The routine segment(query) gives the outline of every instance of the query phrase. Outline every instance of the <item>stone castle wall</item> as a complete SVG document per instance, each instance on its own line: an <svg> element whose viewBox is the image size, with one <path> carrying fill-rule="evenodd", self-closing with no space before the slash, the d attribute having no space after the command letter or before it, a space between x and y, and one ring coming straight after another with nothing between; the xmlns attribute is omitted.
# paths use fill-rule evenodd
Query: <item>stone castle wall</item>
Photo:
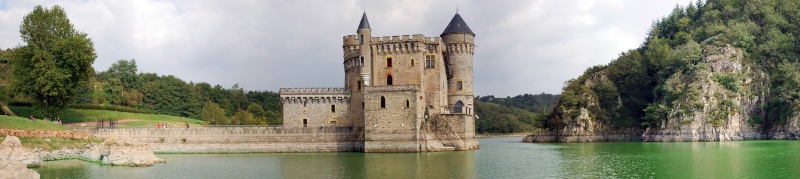
<svg viewBox="0 0 800 179"><path fill-rule="evenodd" d="M349 117L350 95L349 90L342 88L280 88L281 100L283 107L283 119L285 127L301 127L305 126L312 127L320 127L326 125L349 125L353 121L348 121Z"/></svg>
<svg viewBox="0 0 800 179"><path fill-rule="evenodd" d="M92 130L93 135L104 138L123 138L149 144L155 152L164 153L239 153L262 152L340 152L359 151L363 150L363 145L355 140L356 134L352 127L308 127L304 128L262 127L246 127L203 127L159 129L155 128L125 128Z"/></svg>
<svg viewBox="0 0 800 179"><path fill-rule="evenodd" d="M365 131L364 152L415 152L419 151L418 143L421 120L423 113L419 110L423 108L417 100L422 94L419 90L419 85L403 85L401 86L375 86L367 88L365 94L366 109L365 110L365 118L366 122ZM385 106L381 108L381 98L384 98Z"/></svg>

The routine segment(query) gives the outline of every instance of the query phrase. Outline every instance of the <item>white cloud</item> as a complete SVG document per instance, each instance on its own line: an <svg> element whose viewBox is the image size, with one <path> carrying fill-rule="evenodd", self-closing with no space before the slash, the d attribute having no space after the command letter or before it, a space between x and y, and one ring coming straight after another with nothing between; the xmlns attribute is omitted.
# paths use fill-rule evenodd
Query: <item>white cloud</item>
<svg viewBox="0 0 800 179"><path fill-rule="evenodd" d="M343 79L341 37L353 33L365 8L375 36L422 34L431 37L439 35L452 17L456 7L476 34L475 73L476 95L492 95L502 96L541 92L558 93L564 81L578 76L589 66L608 63L620 53L639 46L653 20L667 15L676 4L686 5L690 0L660 1L655 2L629 0L595 1L568 0L564 1L489 1L469 0L425 1L421 0L401 1L334 1L320 0L298 1L190 1L186 0L164 1L147 0L135 1L65 1L5 1L5 8L0 8L0 48L10 48L22 43L17 30L23 16L38 4L48 7L58 4L64 7L76 28L92 37L99 57L94 65L97 70L104 70L118 59L136 59L141 71L176 76L188 81L204 81L229 87L236 83L249 90L276 90L281 87L305 87L342 86Z"/></svg>

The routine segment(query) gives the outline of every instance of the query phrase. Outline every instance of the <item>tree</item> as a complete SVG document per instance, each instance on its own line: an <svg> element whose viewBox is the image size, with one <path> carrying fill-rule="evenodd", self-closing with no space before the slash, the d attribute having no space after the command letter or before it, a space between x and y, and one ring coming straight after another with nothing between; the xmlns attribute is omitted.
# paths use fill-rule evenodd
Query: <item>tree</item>
<svg viewBox="0 0 800 179"><path fill-rule="evenodd" d="M11 63L13 67L11 86L14 92L33 98L36 102L33 107L35 114L47 116L55 116L71 102L76 99L77 93L80 86L85 84L87 80L93 72L92 64L97 56L94 49L92 40L85 33L75 30L67 17L66 13L62 7L56 5L49 9L38 6L31 12L24 17L20 28L21 38L27 45L20 45L11 50Z"/></svg>
<svg viewBox="0 0 800 179"><path fill-rule="evenodd" d="M202 120L206 121L210 124L215 125L226 125L230 124L230 122L229 118L225 115L225 111L215 103L208 101L207 101L201 112L200 117Z"/></svg>
<svg viewBox="0 0 800 179"><path fill-rule="evenodd" d="M139 78L137 74L138 69L137 68L136 61L133 59L129 61L120 59L115 63L111 65L105 74L107 79L116 78L120 80L123 90L129 91L141 88L141 84Z"/></svg>

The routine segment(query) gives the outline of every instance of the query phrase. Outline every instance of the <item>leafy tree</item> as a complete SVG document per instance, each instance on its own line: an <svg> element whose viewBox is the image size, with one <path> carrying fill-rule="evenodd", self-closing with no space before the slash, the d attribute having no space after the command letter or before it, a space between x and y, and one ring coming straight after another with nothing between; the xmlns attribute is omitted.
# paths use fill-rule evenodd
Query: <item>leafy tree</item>
<svg viewBox="0 0 800 179"><path fill-rule="evenodd" d="M115 78L119 79L121 83L121 87L126 91L129 91L141 88L140 80L137 74L138 69L137 68L136 61L133 59L129 61L121 59L111 65L108 70L104 73L108 79Z"/></svg>
<svg viewBox="0 0 800 179"><path fill-rule="evenodd" d="M226 125L230 124L230 119L225 115L225 111L215 103L208 101L207 101L205 105L202 109L200 116L200 119L206 121L210 124L215 125Z"/></svg>
<svg viewBox="0 0 800 179"><path fill-rule="evenodd" d="M13 67L13 79L11 85L14 92L30 97L36 101L33 107L36 114L47 116L55 116L71 102L75 100L80 86L85 84L87 80L93 72L91 65L95 60L96 56L92 41L85 33L75 30L62 7L56 5L49 9L38 6L31 12L24 17L20 28L21 37L26 45L19 45L12 50L11 63Z"/></svg>

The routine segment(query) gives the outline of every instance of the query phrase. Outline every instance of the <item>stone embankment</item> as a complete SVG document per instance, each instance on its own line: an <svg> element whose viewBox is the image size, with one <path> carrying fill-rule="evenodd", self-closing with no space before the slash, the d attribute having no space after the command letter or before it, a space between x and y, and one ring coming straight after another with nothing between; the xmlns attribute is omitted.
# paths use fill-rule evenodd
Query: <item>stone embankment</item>
<svg viewBox="0 0 800 179"><path fill-rule="evenodd" d="M20 140L14 136L7 136L4 141L0 144L0 161L8 161L19 162L28 167L37 167L42 165L43 161L47 161L69 159L78 159L110 165L133 166L152 166L153 164L166 162L155 156L152 150L148 145L131 140L108 140L102 143L97 144L93 144L87 149L78 149L69 147L53 151L48 151L37 149L30 149L22 146Z"/></svg>
<svg viewBox="0 0 800 179"><path fill-rule="evenodd" d="M235 153L288 152L341 152L362 151L364 147L362 142L357 141L356 133L353 127L319 127L297 128L268 127L264 126L257 127L251 126L232 126L230 127L202 127L161 129L157 128L132 128L102 129L87 131L98 137L105 138L119 137L138 142L148 144L154 152L163 153Z"/></svg>
<svg viewBox="0 0 800 179"><path fill-rule="evenodd" d="M4 129L0 129L0 136L7 136L28 137L51 138L79 139L88 139L92 136L90 134L85 132L65 131L52 131L30 130L26 130Z"/></svg>

